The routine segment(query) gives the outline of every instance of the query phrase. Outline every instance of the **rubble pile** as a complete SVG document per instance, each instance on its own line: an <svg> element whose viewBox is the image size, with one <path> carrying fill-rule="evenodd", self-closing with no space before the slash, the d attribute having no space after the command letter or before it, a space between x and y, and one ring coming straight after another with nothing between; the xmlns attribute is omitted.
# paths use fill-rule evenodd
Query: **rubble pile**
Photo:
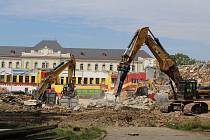
<svg viewBox="0 0 210 140"><path fill-rule="evenodd" d="M26 99L27 100L31 99L31 96L25 95L8 95L4 96L0 96L0 98L3 102L12 104L23 105L23 103Z"/></svg>
<svg viewBox="0 0 210 140"><path fill-rule="evenodd" d="M175 112L167 114L162 114L160 111L156 110L138 110L132 109L134 110L129 109L123 110L114 110L109 108L105 109L99 108L96 110L89 110L77 113L71 113L68 117L64 119L63 123L76 124L83 126L89 126L94 127L92 126L107 127L113 126L116 127L156 127L165 126L170 122L174 120L183 120L185 116L180 116L179 112Z"/></svg>
<svg viewBox="0 0 210 140"><path fill-rule="evenodd" d="M74 110L76 111L80 111L85 109L94 108L112 108L116 110L123 110L123 108L139 109L148 110L153 109L155 106L156 102L151 99L146 97L147 96L138 96L135 98L131 97L123 100L119 100L115 102L115 100L100 99L96 100L89 100L89 103L85 104L85 105L81 103L79 107L75 107Z"/></svg>
<svg viewBox="0 0 210 140"><path fill-rule="evenodd" d="M8 93L10 91L6 88L4 88L0 87L0 91L1 95L3 93Z"/></svg>
<svg viewBox="0 0 210 140"><path fill-rule="evenodd" d="M146 96L138 96L135 98L129 98L121 103L123 106L134 108L140 109L144 109L149 110L153 108L155 104L155 101L154 101Z"/></svg>
<svg viewBox="0 0 210 140"><path fill-rule="evenodd" d="M210 65L206 63L198 63L200 64L188 65L183 65L179 66L179 70L184 79L195 79L199 82L203 82L202 83L206 82L210 83Z"/></svg>

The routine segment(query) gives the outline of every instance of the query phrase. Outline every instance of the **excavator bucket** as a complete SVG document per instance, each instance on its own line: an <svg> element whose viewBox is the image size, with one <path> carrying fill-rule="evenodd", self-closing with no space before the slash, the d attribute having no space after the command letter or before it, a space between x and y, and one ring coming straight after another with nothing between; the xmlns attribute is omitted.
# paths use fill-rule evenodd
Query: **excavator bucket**
<svg viewBox="0 0 210 140"><path fill-rule="evenodd" d="M116 97L120 95L123 84L124 81L126 77L128 72L129 72L130 68L130 64L129 66L119 66L118 69L118 75L116 83L115 92L116 90L115 97Z"/></svg>

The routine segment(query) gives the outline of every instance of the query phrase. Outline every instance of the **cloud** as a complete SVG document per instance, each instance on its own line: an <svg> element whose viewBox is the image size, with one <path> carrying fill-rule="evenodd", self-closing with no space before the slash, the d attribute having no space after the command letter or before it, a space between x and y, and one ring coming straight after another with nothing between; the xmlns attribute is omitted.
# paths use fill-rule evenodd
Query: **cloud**
<svg viewBox="0 0 210 140"><path fill-rule="evenodd" d="M78 24L74 21L72 21L72 17L77 17L82 19L80 24L86 24L90 26L104 27L110 29L117 31L126 32L130 32L134 33L137 28L142 25L147 25L151 27L155 34L159 36L176 39L195 40L193 41L208 42L210 45L210 7L209 9L210 1L208 0L202 0L202 2L199 0L178 0L174 1L166 0L131 0L70 0L12 0L8 1L6 0L2 0L0 3L1 6L0 15L5 16L14 16L24 18L36 18L48 20L52 22L63 22L71 24L73 23Z"/></svg>

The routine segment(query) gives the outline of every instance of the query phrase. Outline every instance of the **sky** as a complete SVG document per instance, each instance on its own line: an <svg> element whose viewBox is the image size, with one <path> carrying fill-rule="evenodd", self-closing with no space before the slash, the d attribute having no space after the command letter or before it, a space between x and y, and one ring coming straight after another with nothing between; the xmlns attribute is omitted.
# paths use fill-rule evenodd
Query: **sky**
<svg viewBox="0 0 210 140"><path fill-rule="evenodd" d="M135 0L0 0L0 45L23 46L33 46L42 40L56 40L60 43L62 47L75 48L108 48L125 49L130 42L136 30L144 26L149 26L152 31L159 39L164 47L170 54L181 53L187 54L192 58L203 60L210 60L210 0ZM144 45L143 49L147 50Z"/></svg>

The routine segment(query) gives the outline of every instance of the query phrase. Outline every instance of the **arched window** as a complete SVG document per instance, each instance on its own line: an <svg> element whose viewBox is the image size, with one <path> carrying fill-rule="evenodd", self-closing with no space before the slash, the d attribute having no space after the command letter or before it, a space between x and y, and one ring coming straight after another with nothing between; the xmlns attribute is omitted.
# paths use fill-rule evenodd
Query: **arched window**
<svg viewBox="0 0 210 140"><path fill-rule="evenodd" d="M45 62L46 68L49 68L49 63L47 62Z"/></svg>
<svg viewBox="0 0 210 140"><path fill-rule="evenodd" d="M48 68L49 67L49 63L45 61L46 62L42 62L42 68Z"/></svg>
<svg viewBox="0 0 210 140"><path fill-rule="evenodd" d="M37 69L38 67L38 62L35 62L34 65L34 69Z"/></svg>
<svg viewBox="0 0 210 140"><path fill-rule="evenodd" d="M27 69L29 69L29 62L26 62L25 67Z"/></svg>
<svg viewBox="0 0 210 140"><path fill-rule="evenodd" d="M3 62L5 61L1 62L1 67L4 68L5 68L5 62Z"/></svg>
<svg viewBox="0 0 210 140"><path fill-rule="evenodd" d="M113 66L114 65L110 64L110 71L113 71Z"/></svg>
<svg viewBox="0 0 210 140"><path fill-rule="evenodd" d="M106 70L105 69L105 64L103 64L102 67L102 71Z"/></svg>
<svg viewBox="0 0 210 140"><path fill-rule="evenodd" d="M95 71L98 71L98 64L95 64Z"/></svg>
<svg viewBox="0 0 210 140"><path fill-rule="evenodd" d="M88 64L87 69L87 70L91 70L91 64Z"/></svg>
<svg viewBox="0 0 210 140"><path fill-rule="evenodd" d="M16 67L17 69L21 67L20 66L19 62L16 62Z"/></svg>
<svg viewBox="0 0 210 140"><path fill-rule="evenodd" d="M80 70L83 70L83 64L80 64Z"/></svg>
<svg viewBox="0 0 210 140"><path fill-rule="evenodd" d="M12 68L12 62L9 62L9 63L8 67L11 68Z"/></svg>
<svg viewBox="0 0 210 140"><path fill-rule="evenodd" d="M45 62L42 62L42 68L45 68Z"/></svg>

